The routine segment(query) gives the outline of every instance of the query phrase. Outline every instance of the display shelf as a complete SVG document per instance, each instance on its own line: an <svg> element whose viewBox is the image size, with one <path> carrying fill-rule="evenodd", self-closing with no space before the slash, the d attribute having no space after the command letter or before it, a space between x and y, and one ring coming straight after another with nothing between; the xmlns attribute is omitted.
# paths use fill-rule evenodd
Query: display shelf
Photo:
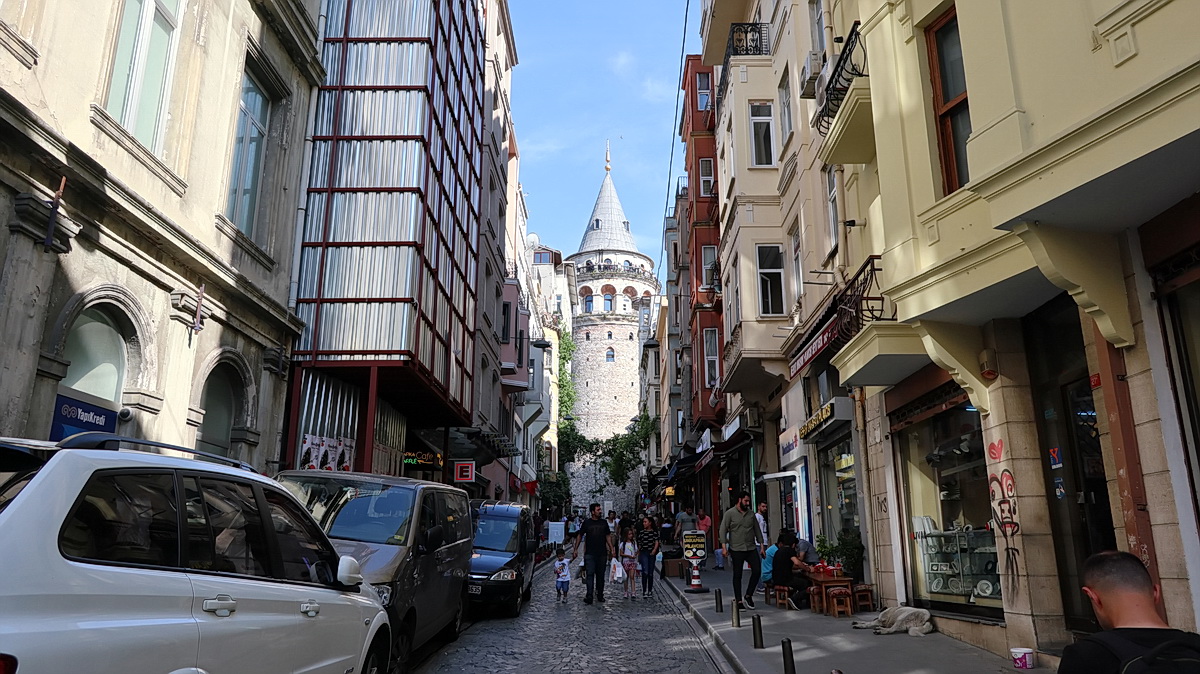
<svg viewBox="0 0 1200 674"><path fill-rule="evenodd" d="M916 536L922 559L927 589L931 594L1000 599L1000 583L994 534L988 530L968 531L920 532Z"/></svg>

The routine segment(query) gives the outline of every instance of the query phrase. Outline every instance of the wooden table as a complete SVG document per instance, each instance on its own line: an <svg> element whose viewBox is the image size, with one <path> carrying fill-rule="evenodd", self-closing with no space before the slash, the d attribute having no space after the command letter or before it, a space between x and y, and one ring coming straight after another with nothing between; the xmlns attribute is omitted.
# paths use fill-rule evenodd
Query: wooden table
<svg viewBox="0 0 1200 674"><path fill-rule="evenodd" d="M819 587L823 596L824 611L826 615L830 615L831 602L827 592L831 589L841 587L852 590L853 579L845 575L836 576L830 573L826 572L805 571L804 574L814 585Z"/></svg>

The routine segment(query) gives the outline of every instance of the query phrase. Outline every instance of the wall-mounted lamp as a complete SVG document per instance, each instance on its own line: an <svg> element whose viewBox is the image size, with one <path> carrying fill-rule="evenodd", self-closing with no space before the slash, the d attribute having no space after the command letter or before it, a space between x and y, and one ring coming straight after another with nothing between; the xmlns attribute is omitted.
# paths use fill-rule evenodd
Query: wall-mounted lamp
<svg viewBox="0 0 1200 674"><path fill-rule="evenodd" d="M532 341L531 344L534 348L545 349L551 348L552 344L547 340L543 338L539 338Z"/></svg>

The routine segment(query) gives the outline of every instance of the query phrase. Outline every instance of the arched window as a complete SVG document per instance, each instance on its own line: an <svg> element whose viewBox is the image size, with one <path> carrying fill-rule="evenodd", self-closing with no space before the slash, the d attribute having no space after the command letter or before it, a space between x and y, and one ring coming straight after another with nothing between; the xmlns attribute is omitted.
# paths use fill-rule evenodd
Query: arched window
<svg viewBox="0 0 1200 674"><path fill-rule="evenodd" d="M610 265L612 264L612 260L609 258L605 258L604 260L604 264L606 265Z"/></svg>
<svg viewBox="0 0 1200 674"><path fill-rule="evenodd" d="M232 431L235 421L236 412L239 406L241 385L240 377L230 365L220 364L211 371L205 383L202 395L201 407L204 411L204 417L197 435L197 449L224 456L230 456Z"/></svg>
<svg viewBox="0 0 1200 674"><path fill-rule="evenodd" d="M614 349L610 348L606 352L606 362L615 362L615 353Z"/></svg>
<svg viewBox="0 0 1200 674"><path fill-rule="evenodd" d="M584 298L584 313L591 313L593 310L593 295L589 295Z"/></svg>
<svg viewBox="0 0 1200 674"><path fill-rule="evenodd" d="M630 332L628 338L631 342L634 338L634 336L632 332Z"/></svg>
<svg viewBox="0 0 1200 674"><path fill-rule="evenodd" d="M585 332L585 341L590 341L590 332Z"/></svg>
<svg viewBox="0 0 1200 674"><path fill-rule="evenodd" d="M93 395L106 400L120 402L123 393L127 359L125 338L109 311L99 307L91 307L83 311L76 319L68 335L64 349L64 358L70 363L62 384L72 389Z"/></svg>
<svg viewBox="0 0 1200 674"><path fill-rule="evenodd" d="M627 221L623 221L624 226L627 232L628 231L630 230L630 222L626 220Z"/></svg>
<svg viewBox="0 0 1200 674"><path fill-rule="evenodd" d="M587 271L592 271L592 270L594 266L592 261L588 259L585 263L586 272Z"/></svg>
<svg viewBox="0 0 1200 674"><path fill-rule="evenodd" d="M604 300L604 311L609 312L613 311L613 295L609 294L606 294L603 296Z"/></svg>
<svg viewBox="0 0 1200 674"><path fill-rule="evenodd" d="M633 266L632 265L631 261L627 260L626 259L623 263L623 267L624 266L626 271L631 270L629 269Z"/></svg>
<svg viewBox="0 0 1200 674"><path fill-rule="evenodd" d="M601 225L601 220L597 218L597 219L594 220L594 228L596 229L600 229Z"/></svg>
<svg viewBox="0 0 1200 674"><path fill-rule="evenodd" d="M613 338L613 334L610 330L607 334L607 338L611 340Z"/></svg>

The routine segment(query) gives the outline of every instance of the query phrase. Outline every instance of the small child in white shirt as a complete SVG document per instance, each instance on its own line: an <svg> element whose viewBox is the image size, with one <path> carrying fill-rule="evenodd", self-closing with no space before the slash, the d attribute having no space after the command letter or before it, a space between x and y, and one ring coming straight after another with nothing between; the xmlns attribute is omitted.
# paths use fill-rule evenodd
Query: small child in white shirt
<svg viewBox="0 0 1200 674"><path fill-rule="evenodd" d="M553 565L553 569L556 579L556 601L566 603L569 586L571 578L571 572L569 567L569 563L565 558L565 550L562 548L558 548L556 560Z"/></svg>

